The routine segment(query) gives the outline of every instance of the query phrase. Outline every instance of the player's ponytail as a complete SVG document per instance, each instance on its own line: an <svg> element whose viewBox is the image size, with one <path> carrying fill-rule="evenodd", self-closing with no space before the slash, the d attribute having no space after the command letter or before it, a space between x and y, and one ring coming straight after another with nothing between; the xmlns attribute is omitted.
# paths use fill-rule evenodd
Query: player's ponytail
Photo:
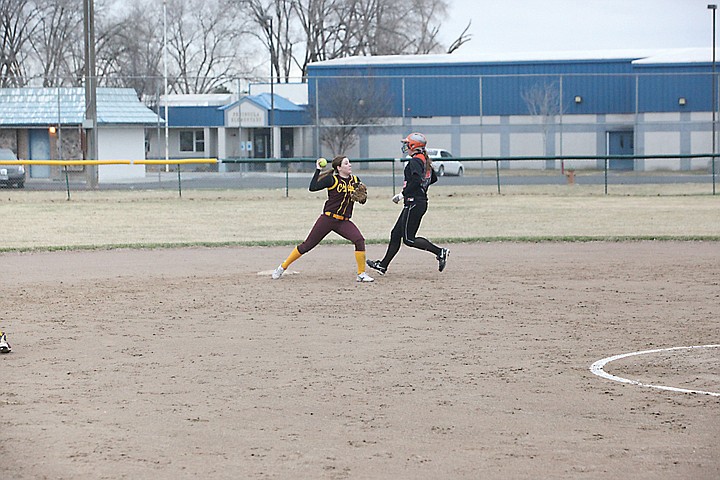
<svg viewBox="0 0 720 480"><path fill-rule="evenodd" d="M418 153L418 155L422 156L425 169L425 175L426 179L431 177L432 165L432 161L426 150L423 148L421 152Z"/></svg>

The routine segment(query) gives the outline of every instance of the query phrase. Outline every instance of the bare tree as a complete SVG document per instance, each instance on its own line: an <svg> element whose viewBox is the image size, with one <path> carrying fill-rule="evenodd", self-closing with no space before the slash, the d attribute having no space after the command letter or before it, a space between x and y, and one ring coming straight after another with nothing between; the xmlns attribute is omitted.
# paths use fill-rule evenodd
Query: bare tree
<svg viewBox="0 0 720 480"><path fill-rule="evenodd" d="M541 83L536 83L521 92L521 96L527 106L529 113L540 121L543 131L543 151L546 156L550 154L548 150L548 138L550 134L552 125L556 124L556 117L564 112L565 108L562 104L561 98L560 85L558 81L545 80Z"/></svg>
<svg viewBox="0 0 720 480"><path fill-rule="evenodd" d="M27 70L30 66L28 55L30 48L29 43L36 27L36 18L39 13L33 0L0 0L0 27L2 34L0 41L0 87L24 86L28 81Z"/></svg>
<svg viewBox="0 0 720 480"><path fill-rule="evenodd" d="M443 0L412 0L405 10L400 9L401 4L387 0L388 5L384 16L378 26L388 33L388 40L379 45L388 49L380 54L424 54L438 52L442 49L438 39L440 28L440 22L447 16L447 3ZM398 48L401 44L403 49ZM406 39L404 44L402 39Z"/></svg>
<svg viewBox="0 0 720 480"><path fill-rule="evenodd" d="M447 0L412 0L408 3L400 3L389 0L229 0L234 1L249 13L261 33L258 37L264 46L271 52L272 74L279 81L288 81L292 66L300 70L300 74L305 78L308 64L313 62L358 55L412 54L436 52L443 50L438 40L440 24L447 14Z"/></svg>
<svg viewBox="0 0 720 480"><path fill-rule="evenodd" d="M78 8L76 0L58 0L43 5L37 18L35 33L31 39L32 49L41 67L42 85L46 87L68 85L78 85L82 77L82 68L84 61L82 49L72 50L73 45L83 45L83 11Z"/></svg>
<svg viewBox="0 0 720 480"><path fill-rule="evenodd" d="M242 24L238 24L236 15L229 14L227 5L220 0L171 0L171 6L168 10L168 24L172 26L168 31L168 47L172 58L175 81L173 91L180 93L207 93L221 86L239 74L238 66L242 62L239 52L244 51L239 41L243 32Z"/></svg>
<svg viewBox="0 0 720 480"><path fill-rule="evenodd" d="M306 57L310 59L325 60L360 55L424 54L439 51L440 45L437 39L440 22L446 17L447 5L446 0L413 0L408 3L400 3L389 0L338 0L332 4L333 12L326 21L321 42L313 42L306 46L319 49ZM307 67L307 63L302 66L304 74Z"/></svg>
<svg viewBox="0 0 720 480"><path fill-rule="evenodd" d="M364 78L340 78L328 80L323 96L318 106L326 123L319 125L320 130L319 137L321 143L329 148L333 155L343 154L356 145L358 140L358 129L365 127L380 124L383 118L389 116L391 99L387 88L375 80Z"/></svg>
<svg viewBox="0 0 720 480"><path fill-rule="evenodd" d="M134 88L140 98L157 96L163 83L163 13L160 5L137 1L122 10L122 15L104 17L101 26L101 35L98 41L97 66L103 85L130 87Z"/></svg>
<svg viewBox="0 0 720 480"><path fill-rule="evenodd" d="M295 4L300 0L228 0L237 5L240 11L249 12L249 20L256 26L254 35L265 52L269 52L270 64L269 76L273 78L275 82L289 81L294 61L293 46L299 42L299 36L295 31Z"/></svg>
<svg viewBox="0 0 720 480"><path fill-rule="evenodd" d="M334 22L335 16L327 13L337 11L337 5L341 0L308 0L304 2L294 2L293 7L293 11L297 17L305 38L304 58L295 58L295 64L305 75L306 67L309 63L328 59L325 56L327 50L326 46L330 38L334 37L333 30L337 27L337 23Z"/></svg>
<svg viewBox="0 0 720 480"><path fill-rule="evenodd" d="M405 3L382 0L168 0L168 78L171 91L177 93L204 93L224 88L235 78L254 78L256 71L267 66L262 51L269 52L270 75L278 82L288 81L297 69L304 78L309 63L356 55L408 54L441 51L437 36L447 8L447 0L410 0ZM23 86L37 78L46 86L82 84L84 65L82 14L78 0L56 0L44 4L37 0L0 0L0 24L2 28L0 59L0 86ZM162 14L160 2L116 0L96 0L96 64L100 85L133 86L140 96L157 91L162 68L163 44Z"/></svg>
<svg viewBox="0 0 720 480"><path fill-rule="evenodd" d="M448 54L454 53L456 51L463 45L471 40L472 34L467 33L472 23L470 19L467 25L458 37L458 38L453 41L448 48L447 51Z"/></svg>

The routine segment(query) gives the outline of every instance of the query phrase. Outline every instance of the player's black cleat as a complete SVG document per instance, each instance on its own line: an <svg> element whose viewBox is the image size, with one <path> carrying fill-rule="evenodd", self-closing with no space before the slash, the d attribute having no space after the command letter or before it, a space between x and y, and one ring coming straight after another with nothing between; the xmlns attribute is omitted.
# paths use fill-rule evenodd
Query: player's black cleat
<svg viewBox="0 0 720 480"><path fill-rule="evenodd" d="M0 353L10 353L11 349L10 345L7 341L6 335L5 333L0 331Z"/></svg>
<svg viewBox="0 0 720 480"><path fill-rule="evenodd" d="M387 267L382 266L380 260L367 260L366 263L369 267L377 271L380 275L384 275L387 271Z"/></svg>
<svg viewBox="0 0 720 480"><path fill-rule="evenodd" d="M438 268L441 273L443 271L446 265L449 255L449 249L443 248L442 248L440 253L436 257L439 263L439 264Z"/></svg>

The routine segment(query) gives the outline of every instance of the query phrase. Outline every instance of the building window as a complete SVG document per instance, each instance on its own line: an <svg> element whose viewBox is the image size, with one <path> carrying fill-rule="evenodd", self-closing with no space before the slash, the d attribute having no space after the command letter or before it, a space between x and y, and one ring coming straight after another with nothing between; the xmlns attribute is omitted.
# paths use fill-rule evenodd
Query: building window
<svg viewBox="0 0 720 480"><path fill-rule="evenodd" d="M180 152L204 152L204 130L188 130L186 131L180 131L179 135L180 141Z"/></svg>

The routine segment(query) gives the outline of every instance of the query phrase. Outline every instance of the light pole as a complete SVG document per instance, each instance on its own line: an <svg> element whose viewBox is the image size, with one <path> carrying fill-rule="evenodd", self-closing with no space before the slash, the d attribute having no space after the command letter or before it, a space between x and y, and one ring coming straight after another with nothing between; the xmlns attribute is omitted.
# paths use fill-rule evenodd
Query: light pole
<svg viewBox="0 0 720 480"><path fill-rule="evenodd" d="M712 111L712 151L713 155L712 162L713 195L716 194L715 169L716 139L716 115L717 111L716 102L717 93L716 80L716 17L717 4L710 4L706 7L712 11Z"/></svg>
<svg viewBox="0 0 720 480"><path fill-rule="evenodd" d="M169 173L169 128L168 105L168 85L167 34L167 1L165 0L163 2L163 68L164 90L164 119L165 121L164 138L165 171Z"/></svg>
<svg viewBox="0 0 720 480"><path fill-rule="evenodd" d="M272 18L271 16L265 17L269 27L269 39L270 61L270 92L271 96L270 103L270 109L268 123L270 130L270 144L268 150L269 158L274 158L274 142L275 138L274 131L274 76L273 74L274 58L273 27Z"/></svg>
<svg viewBox="0 0 720 480"><path fill-rule="evenodd" d="M94 160L98 160L97 103L96 87L97 83L95 54L96 52L94 26L94 0L84 0L83 4L84 24L85 76L85 119L83 123L83 127L85 131L86 145L86 159ZM97 188L98 184L97 165L87 165L87 179L88 183L91 188Z"/></svg>

